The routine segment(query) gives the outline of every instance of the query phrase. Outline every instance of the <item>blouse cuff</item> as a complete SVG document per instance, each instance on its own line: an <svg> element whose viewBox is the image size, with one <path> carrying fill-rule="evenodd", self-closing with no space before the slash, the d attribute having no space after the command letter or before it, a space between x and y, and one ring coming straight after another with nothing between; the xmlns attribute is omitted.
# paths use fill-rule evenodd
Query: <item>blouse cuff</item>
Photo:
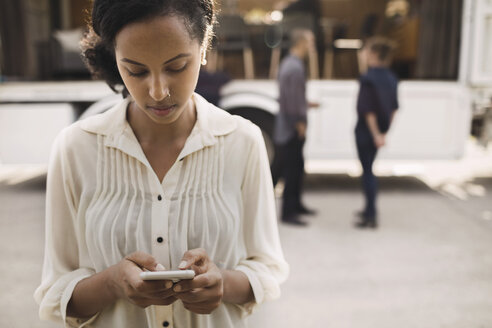
<svg viewBox="0 0 492 328"><path fill-rule="evenodd" d="M81 268L61 276L51 285L48 281L45 286L41 285L36 291L35 298L40 306L39 315L42 320L48 320L61 321L65 327L83 327L93 322L97 314L90 318L80 319L67 316L67 307L77 283L86 278L94 274L93 270Z"/></svg>
<svg viewBox="0 0 492 328"><path fill-rule="evenodd" d="M243 265L235 268L235 270L242 272L246 275L248 279L252 289L254 296L254 300L244 304L237 306L241 309L242 317L252 314L259 304L263 303L265 296L264 290L262 285L255 272L248 267Z"/></svg>
<svg viewBox="0 0 492 328"><path fill-rule="evenodd" d="M87 274L78 277L70 282L65 289L61 297L60 304L60 310L65 327L70 327L70 328L74 327L81 328L91 323L95 320L99 313L97 313L91 317L87 318L79 318L71 317L67 316L67 310L68 304L71 298L76 285L82 280L92 275L93 274Z"/></svg>

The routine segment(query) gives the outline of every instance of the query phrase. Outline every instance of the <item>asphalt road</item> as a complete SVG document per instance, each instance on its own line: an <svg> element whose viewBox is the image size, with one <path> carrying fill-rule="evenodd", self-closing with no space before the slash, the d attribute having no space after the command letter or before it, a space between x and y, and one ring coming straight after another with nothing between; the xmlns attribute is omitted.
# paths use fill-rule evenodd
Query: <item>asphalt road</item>
<svg viewBox="0 0 492 328"><path fill-rule="evenodd" d="M464 199L450 196L441 190L434 190L414 177L389 177L380 179L380 228L376 230L357 230L352 227L353 213L361 207L362 200L357 179L344 175L309 175L304 199L306 204L318 210L316 217L308 218L310 225L304 228L280 225L280 232L285 255L292 268L289 280L283 285L282 296L279 300L262 305L251 318L251 327L292 327L381 328L492 327L492 177L479 177L472 180L475 190L482 191ZM2 264L0 268L0 327L58 327L52 324L39 321L32 295L40 279L44 238L44 215L45 179L42 175L26 181L0 180L0 245Z"/></svg>

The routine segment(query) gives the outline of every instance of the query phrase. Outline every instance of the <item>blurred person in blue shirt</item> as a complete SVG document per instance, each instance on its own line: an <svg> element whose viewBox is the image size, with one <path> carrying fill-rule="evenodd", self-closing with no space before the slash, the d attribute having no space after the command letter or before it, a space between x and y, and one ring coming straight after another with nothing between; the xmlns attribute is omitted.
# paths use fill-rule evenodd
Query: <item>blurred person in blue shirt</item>
<svg viewBox="0 0 492 328"><path fill-rule="evenodd" d="M361 59L367 66L368 70L360 78L360 87L357 102L357 110L358 118L355 130L355 135L358 157L361 163L363 171L362 178L362 185L365 198L365 208L357 214L358 220L355 227L362 228L377 228L377 214L376 201L378 188L377 179L372 169L378 150L386 144L386 135L391 125L395 113L398 108L397 89L398 82L397 78L388 68L391 62L391 56L394 46L392 41L383 37L376 36L368 39L361 52Z"/></svg>

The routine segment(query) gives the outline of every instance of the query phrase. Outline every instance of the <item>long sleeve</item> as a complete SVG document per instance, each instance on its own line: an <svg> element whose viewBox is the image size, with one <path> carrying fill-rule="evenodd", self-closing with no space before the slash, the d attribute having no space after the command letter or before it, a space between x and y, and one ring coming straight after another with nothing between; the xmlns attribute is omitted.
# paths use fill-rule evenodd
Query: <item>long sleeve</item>
<svg viewBox="0 0 492 328"><path fill-rule="evenodd" d="M288 276L289 268L284 259L278 231L273 188L266 151L260 130L254 125L254 132L255 142L250 149L246 166L247 170L242 187L243 209L243 234L247 252L247 258L240 262L236 269L246 274L252 287L255 299L252 303L245 305L244 309L246 313L250 313L256 305L280 296L280 290L279 286Z"/></svg>
<svg viewBox="0 0 492 328"><path fill-rule="evenodd" d="M40 306L39 313L40 318L45 320L60 321L69 327L81 327L90 322L90 320L83 320L67 317L66 310L74 288L79 281L93 274L94 270L86 268L80 268L79 261L79 248L78 243L80 239L77 232L76 219L76 204L72 177L64 146L65 140L65 134L61 133L54 144L49 166L47 182L46 211L46 239L44 261L41 285L35 291L34 298Z"/></svg>
<svg viewBox="0 0 492 328"><path fill-rule="evenodd" d="M307 123L307 111L308 105L306 97L306 80L304 66L303 62L298 58L292 55L288 55L282 62L280 66L278 78L279 96L279 111L276 116L274 133L273 138L276 144L285 144L297 134L296 125L300 122Z"/></svg>
<svg viewBox="0 0 492 328"><path fill-rule="evenodd" d="M280 101L281 111L288 116L292 123L300 122L306 122L307 113L306 84L303 67L295 64L293 67L281 76L279 83L280 91Z"/></svg>
<svg viewBox="0 0 492 328"><path fill-rule="evenodd" d="M306 82L305 80L304 71L300 69L292 70L292 71L286 79L284 86L283 95L284 93L286 98L284 104L286 107L286 113L292 118L294 122L306 122L307 112L306 88L305 86Z"/></svg>
<svg viewBox="0 0 492 328"><path fill-rule="evenodd" d="M365 78L360 78L360 85L358 97L357 102L357 109L360 115L364 115L368 113L378 113L378 102L376 96L376 91L373 86L369 80Z"/></svg>

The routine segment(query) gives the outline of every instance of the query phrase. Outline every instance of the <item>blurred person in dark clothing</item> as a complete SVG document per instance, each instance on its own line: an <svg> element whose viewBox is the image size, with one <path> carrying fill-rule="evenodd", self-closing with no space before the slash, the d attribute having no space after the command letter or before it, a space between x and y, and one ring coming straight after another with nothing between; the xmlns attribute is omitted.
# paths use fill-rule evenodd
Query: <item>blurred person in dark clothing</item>
<svg viewBox="0 0 492 328"><path fill-rule="evenodd" d="M377 228L377 215L376 202L378 186L377 179L372 170L373 164L379 149L386 144L386 136L398 107L397 88L398 81L396 77L388 68L391 61L391 55L394 48L393 42L386 38L376 36L368 39L361 52L361 58L366 64L368 68L367 72L360 77L360 87L357 102L357 109L358 119L355 131L357 153L363 169L362 180L362 185L365 198L365 208L357 214L359 219L356 223L356 227L363 228L368 227Z"/></svg>
<svg viewBox="0 0 492 328"><path fill-rule="evenodd" d="M199 75L195 91L197 93L204 97L209 102L217 106L219 105L220 96L220 92L221 88L231 80L230 76L225 72L218 71L214 72L211 72L205 69L200 69Z"/></svg>
<svg viewBox="0 0 492 328"><path fill-rule="evenodd" d="M272 166L272 174L274 186L282 176L285 183L281 216L282 222L297 225L307 225L305 221L300 220L299 214L314 214L314 211L307 208L302 204L301 197L304 168L303 147L305 142L307 123L307 109L311 106L317 106L317 104L309 104L306 98L306 77L304 61L309 51L314 45L313 33L306 29L294 29L291 35L291 44L288 55L281 62L278 75L279 93L279 112L276 117L274 133L275 157Z"/></svg>

